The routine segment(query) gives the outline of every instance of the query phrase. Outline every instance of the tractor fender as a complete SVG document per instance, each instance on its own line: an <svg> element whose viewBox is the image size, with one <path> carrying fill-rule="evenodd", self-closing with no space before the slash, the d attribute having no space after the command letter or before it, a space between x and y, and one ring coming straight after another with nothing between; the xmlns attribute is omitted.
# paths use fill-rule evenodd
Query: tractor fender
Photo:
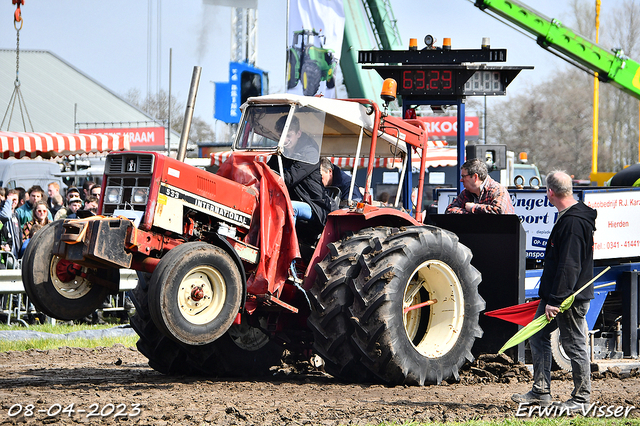
<svg viewBox="0 0 640 426"><path fill-rule="evenodd" d="M212 242L211 240L210 243L219 247L226 251L232 258L236 264L241 275L242 285L242 292L241 307L244 312L245 303L247 296L247 279L244 267L242 263L241 259L231 244L224 238L217 234L213 234Z"/></svg>
<svg viewBox="0 0 640 426"><path fill-rule="evenodd" d="M380 226L397 227L423 225L405 212L394 208L386 207L376 207L366 205L364 213L358 213L345 209L337 210L330 213L327 218L327 222L306 271L303 286L304 290L309 290L313 285L316 278L315 265L323 259L329 251L327 245L341 239L346 232L350 231L354 233L362 229Z"/></svg>

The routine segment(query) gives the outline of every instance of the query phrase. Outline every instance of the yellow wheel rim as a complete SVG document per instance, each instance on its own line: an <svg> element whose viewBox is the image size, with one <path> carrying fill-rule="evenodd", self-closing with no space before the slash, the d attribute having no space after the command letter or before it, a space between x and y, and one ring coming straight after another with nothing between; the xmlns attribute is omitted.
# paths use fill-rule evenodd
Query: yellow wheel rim
<svg viewBox="0 0 640 426"><path fill-rule="evenodd" d="M446 263L436 260L429 260L418 267L413 273L404 291L403 304L403 321L407 336L418 352L427 357L436 358L448 353L457 341L463 325L464 317L464 297L461 284L456 274ZM430 299L437 299L436 303L431 306L404 311Z"/></svg>
<svg viewBox="0 0 640 426"><path fill-rule="evenodd" d="M207 324L216 318L222 310L226 299L226 290L225 281L222 275L218 270L208 266L202 266L192 270L183 280L180 284L178 291L178 307L183 317L192 324L199 325Z"/></svg>

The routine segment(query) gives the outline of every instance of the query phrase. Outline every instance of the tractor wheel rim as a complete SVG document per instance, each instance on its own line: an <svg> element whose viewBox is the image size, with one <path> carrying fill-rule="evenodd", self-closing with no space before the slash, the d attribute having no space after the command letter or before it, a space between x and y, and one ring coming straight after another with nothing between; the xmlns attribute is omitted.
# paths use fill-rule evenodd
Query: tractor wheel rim
<svg viewBox="0 0 640 426"><path fill-rule="evenodd" d="M56 268L61 259L60 257L54 255L51 260L50 267L50 279L55 289L59 294L68 299L79 299L85 296L92 289L92 285L90 281L84 277L76 276L71 280L67 281L63 281L56 273ZM86 267L82 269L86 272Z"/></svg>
<svg viewBox="0 0 640 426"><path fill-rule="evenodd" d="M194 269L186 276L180 284L178 291L178 303L179 309L183 317L189 322L196 325L201 325L209 323L218 316L223 309L226 297L226 290L225 281L221 273L217 270L209 266L203 266ZM202 290L201 297L193 298L194 291L197 287Z"/></svg>
<svg viewBox="0 0 640 426"><path fill-rule="evenodd" d="M455 344L461 332L464 320L464 296L461 284L456 274L446 263L436 260L430 260L417 267L405 288L403 300L403 310L431 299L437 299L436 303L427 307L411 310L403 314L404 325L407 336L419 353L429 358L437 358L449 352Z"/></svg>
<svg viewBox="0 0 640 426"><path fill-rule="evenodd" d="M266 345L271 339L258 328L252 327L244 323L241 324L236 324L232 325L228 332L231 338L237 346L246 351L255 351Z"/></svg>

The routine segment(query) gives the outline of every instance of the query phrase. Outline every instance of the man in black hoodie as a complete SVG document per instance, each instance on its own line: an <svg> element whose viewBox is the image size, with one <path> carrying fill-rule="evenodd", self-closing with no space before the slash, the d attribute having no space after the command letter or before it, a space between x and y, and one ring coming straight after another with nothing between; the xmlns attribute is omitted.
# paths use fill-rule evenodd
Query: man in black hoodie
<svg viewBox="0 0 640 426"><path fill-rule="evenodd" d="M282 159L283 171L283 179L288 190L294 211L294 223L297 218L308 220L315 230L320 230L326 225L327 216L334 208L323 184L320 168L318 145L309 135L303 132L300 127L300 121L297 116L293 116L285 139ZM276 154L269 160L268 164L273 170L280 172ZM287 116L283 116L276 123L275 127L278 132L282 132L286 122Z"/></svg>
<svg viewBox="0 0 640 426"><path fill-rule="evenodd" d="M550 386L551 356L550 334L558 327L563 348L571 360L574 389L569 400L558 405L560 409L572 411L588 407L591 389L590 374L590 362L587 343L585 316L589 308L590 301L594 296L593 283L576 296L572 306L563 313L558 310L562 302L593 278L593 237L597 212L573 197L571 177L564 172L554 171L547 176L547 195L549 202L557 208L559 215L547 242L544 263L544 268L539 287L540 302L535 317L546 315L547 319L557 319L529 339L531 348L534 371L533 389L524 395L512 395L512 400L519 403L538 404L545 407L551 404Z"/></svg>

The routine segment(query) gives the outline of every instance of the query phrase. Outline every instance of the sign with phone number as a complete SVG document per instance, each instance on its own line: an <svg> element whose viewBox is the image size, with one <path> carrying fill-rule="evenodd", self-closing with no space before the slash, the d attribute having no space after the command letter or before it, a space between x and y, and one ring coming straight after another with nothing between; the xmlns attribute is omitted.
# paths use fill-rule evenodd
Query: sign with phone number
<svg viewBox="0 0 640 426"><path fill-rule="evenodd" d="M583 198L585 204L597 210L598 214L596 221L596 231L594 235L594 259L624 258L640 256L640 210L640 190L606 190L604 191L585 191Z"/></svg>
<svg viewBox="0 0 640 426"><path fill-rule="evenodd" d="M587 205L597 210L596 229L594 236L594 259L610 259L636 257L640 255L640 188L585 190L574 189L574 197L581 200ZM557 209L550 204L547 198L545 189L535 190L517 190L509 189L512 203L526 233L526 248L527 258L534 259L543 259L548 238L557 219ZM438 189L438 213L444 214L447 205L455 199L456 193L454 189Z"/></svg>

